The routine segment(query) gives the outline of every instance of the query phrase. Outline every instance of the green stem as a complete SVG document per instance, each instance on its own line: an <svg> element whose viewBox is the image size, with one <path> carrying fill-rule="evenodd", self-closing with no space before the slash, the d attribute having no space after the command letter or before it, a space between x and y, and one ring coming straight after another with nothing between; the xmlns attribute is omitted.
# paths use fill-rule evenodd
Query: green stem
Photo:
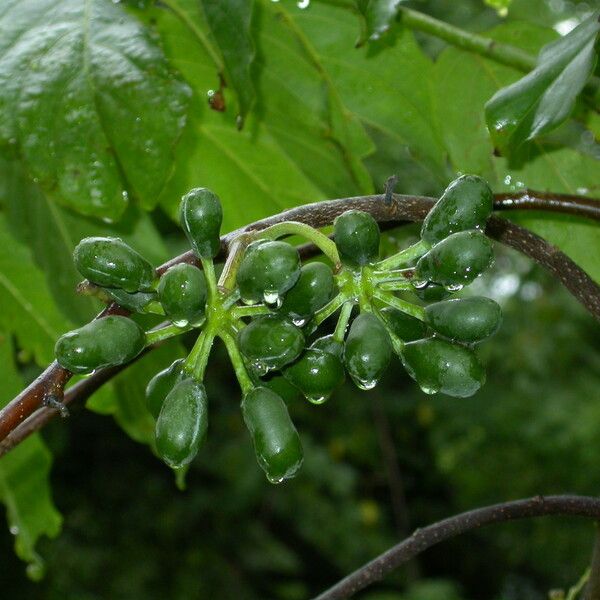
<svg viewBox="0 0 600 600"><path fill-rule="evenodd" d="M313 324L316 326L320 325L324 321L330 316L338 310L347 299L343 294L339 293L327 304L316 312L312 320Z"/></svg>
<svg viewBox="0 0 600 600"><path fill-rule="evenodd" d="M480 55L491 59L497 62L524 72L528 72L536 66L536 57L516 47L466 31L442 21L436 19L426 14L404 7L399 7L399 13L402 19L402 23L411 29L415 29L443 40L454 46Z"/></svg>
<svg viewBox="0 0 600 600"><path fill-rule="evenodd" d="M171 324L146 332L146 346L150 346L158 343L186 332L192 329L192 327L181 328Z"/></svg>
<svg viewBox="0 0 600 600"><path fill-rule="evenodd" d="M386 304L418 319L424 321L425 319L425 312L423 308L399 298L388 292L379 290L375 290L373 296Z"/></svg>
<svg viewBox="0 0 600 600"><path fill-rule="evenodd" d="M273 314L273 312L268 306L262 305L252 305L250 306L236 306L231 310L231 314L234 319L238 319L244 317L251 317L263 315Z"/></svg>
<svg viewBox="0 0 600 600"><path fill-rule="evenodd" d="M230 333L222 332L219 335L226 347L230 360L232 364L242 392L245 395L255 387L245 367L243 359L237 347L234 337Z"/></svg>
<svg viewBox="0 0 600 600"><path fill-rule="evenodd" d="M183 370L198 381L202 381L214 339L214 333L208 329L201 332L196 341L190 353L186 359L183 366Z"/></svg>
<svg viewBox="0 0 600 600"><path fill-rule="evenodd" d="M229 248L229 253L217 285L226 292L233 290L235 286L237 272L245 251L251 240L251 237L245 234L242 234L233 240Z"/></svg>
<svg viewBox="0 0 600 600"><path fill-rule="evenodd" d="M395 281L390 281L383 282L377 285L380 290L389 291L414 291L414 286L410 283L405 280L403 281Z"/></svg>
<svg viewBox="0 0 600 600"><path fill-rule="evenodd" d="M342 307L333 335L333 339L337 342L343 343L347 327L352 311L355 302L350 301L346 301Z"/></svg>
<svg viewBox="0 0 600 600"><path fill-rule="evenodd" d="M289 221L276 224L265 229L254 232L255 238L262 238L275 239L289 235L298 235L303 237L315 245L333 262L336 267L341 263L336 244L324 234L309 225L299 222Z"/></svg>
<svg viewBox="0 0 600 600"><path fill-rule="evenodd" d="M214 301L218 294L217 283L214 266L212 259L201 258L201 263L203 268L208 290L208 303L214 302Z"/></svg>
<svg viewBox="0 0 600 600"><path fill-rule="evenodd" d="M418 240L420 241L377 263L374 268L378 271L389 271L405 265L420 257L424 254L431 248L430 244L422 240Z"/></svg>

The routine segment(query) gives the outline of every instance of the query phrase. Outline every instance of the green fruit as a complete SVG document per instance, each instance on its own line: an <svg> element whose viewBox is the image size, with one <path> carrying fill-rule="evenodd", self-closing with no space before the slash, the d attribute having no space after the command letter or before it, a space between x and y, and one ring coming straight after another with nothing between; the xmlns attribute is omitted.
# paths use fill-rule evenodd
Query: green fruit
<svg viewBox="0 0 600 600"><path fill-rule="evenodd" d="M372 389L376 384L389 364L392 352L391 341L385 327L373 313L362 313L353 320L344 346L344 362L348 372L357 386L364 390Z"/></svg>
<svg viewBox="0 0 600 600"><path fill-rule="evenodd" d="M182 197L180 208L180 223L196 255L207 260L213 258L220 252L220 230L223 218L222 206L218 196L206 188L195 188Z"/></svg>
<svg viewBox="0 0 600 600"><path fill-rule="evenodd" d="M303 452L299 436L291 420L286 406L281 397L271 390L265 387L257 387L246 394L241 405L243 417L252 439L258 464L265 472L268 479L271 483L279 483L286 479L293 477L299 469L303 460Z"/></svg>
<svg viewBox="0 0 600 600"><path fill-rule="evenodd" d="M493 263L493 250L491 242L481 231L470 230L453 234L437 244L417 262L414 278L432 281L446 286L459 288L470 283Z"/></svg>
<svg viewBox="0 0 600 600"><path fill-rule="evenodd" d="M207 293L205 277L202 271L193 265L182 263L171 267L161 276L158 288L159 298L167 316L176 326L185 327L189 324L196 325L203 320L205 312Z"/></svg>
<svg viewBox="0 0 600 600"><path fill-rule="evenodd" d="M266 380L261 381L261 385L268 388L279 396L287 403L293 402L300 399L302 395L298 389L282 375L278 374Z"/></svg>
<svg viewBox="0 0 600 600"><path fill-rule="evenodd" d="M184 375L182 368L185 359L178 359L169 366L158 373L149 381L145 391L146 406L154 418L157 419L166 397L177 383L183 379Z"/></svg>
<svg viewBox="0 0 600 600"><path fill-rule="evenodd" d="M423 391L429 394L439 392L456 397L469 397L476 393L485 382L485 371L475 355L469 348L438 338L429 338L408 343L404 347L401 354L402 361L408 373L419 385Z"/></svg>
<svg viewBox="0 0 600 600"><path fill-rule="evenodd" d="M314 313L325 305L333 296L335 286L332 269L327 265L319 262L315 262L302 266L298 282L286 293L279 313L289 316L294 321L305 323Z"/></svg>
<svg viewBox="0 0 600 600"><path fill-rule="evenodd" d="M502 315L500 306L493 300L483 297L470 297L470 298L446 300L427 306L425 310L427 323L437 332L446 337L459 342L473 343L483 340L496 332L501 323Z"/></svg>
<svg viewBox="0 0 600 600"><path fill-rule="evenodd" d="M249 246L246 250L237 273L237 281L242 299L247 302L260 302L264 301L270 304L275 304L280 301L281 297L296 284L300 276L300 258L296 249L288 243L279 241L260 241Z"/></svg>
<svg viewBox="0 0 600 600"><path fill-rule="evenodd" d="M333 334L321 337L314 340L310 347L312 349L321 350L329 353L339 358L341 358L343 354L344 346L343 342L339 342L334 338Z"/></svg>
<svg viewBox="0 0 600 600"><path fill-rule="evenodd" d="M143 312L146 307L157 300L157 295L153 292L135 292L131 293L117 288L103 288L106 293L120 306L132 312Z"/></svg>
<svg viewBox="0 0 600 600"><path fill-rule="evenodd" d="M425 286L416 288L413 291L417 297L426 302L435 302L443 300L449 297L453 293L444 287L444 286L430 282L428 282Z"/></svg>
<svg viewBox="0 0 600 600"><path fill-rule="evenodd" d="M334 390L344 382L345 378L344 367L340 358L331 353L318 349L310 348L292 365L284 369L283 374L290 382L300 389L307 398L315 404L320 404L327 400Z"/></svg>
<svg viewBox="0 0 600 600"><path fill-rule="evenodd" d="M463 175L454 180L446 189L441 197L436 203L425 219L421 231L421 237L431 244L435 244L455 232L473 229L483 229L489 216L493 209L493 193L485 180L477 176L469 175Z"/></svg>
<svg viewBox="0 0 600 600"><path fill-rule="evenodd" d="M137 252L119 238L107 237L89 237L81 240L74 250L74 260L77 270L92 283L104 287L121 288L128 292L153 291L154 270L151 264Z"/></svg>
<svg viewBox="0 0 600 600"><path fill-rule="evenodd" d="M55 348L56 359L60 365L74 373L90 373L97 369L124 364L136 357L143 349L145 345L145 333L139 325L127 317L111 315L93 321L60 337L56 343Z"/></svg>
<svg viewBox="0 0 600 600"><path fill-rule="evenodd" d="M207 406L207 398L204 385L192 378L188 377L178 382L168 394L165 399L156 422L155 435L157 453L166 464L173 468L179 468L191 462L197 453L206 436L208 423Z"/></svg>
<svg viewBox="0 0 600 600"><path fill-rule="evenodd" d="M352 267L359 267L376 261L379 256L380 230L377 223L370 214L357 210L349 210L337 217L334 222L334 237L342 262Z"/></svg>
<svg viewBox="0 0 600 600"><path fill-rule="evenodd" d="M238 337L239 349L252 366L262 375L271 370L277 370L294 361L301 353L304 347L305 339L302 331L289 320L273 315L267 315L253 320L239 332Z"/></svg>
<svg viewBox="0 0 600 600"><path fill-rule="evenodd" d="M381 314L386 322L390 330L399 338L404 341L412 341L425 337L427 332L427 326L420 320L392 307L387 307L381 310Z"/></svg>

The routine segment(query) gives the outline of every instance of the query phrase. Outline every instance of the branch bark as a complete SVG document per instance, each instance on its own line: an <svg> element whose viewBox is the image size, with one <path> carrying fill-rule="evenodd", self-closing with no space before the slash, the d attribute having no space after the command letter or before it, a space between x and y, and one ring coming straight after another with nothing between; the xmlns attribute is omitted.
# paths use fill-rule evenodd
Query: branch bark
<svg viewBox="0 0 600 600"><path fill-rule="evenodd" d="M121 369L100 370L75 386L65 395L64 389L72 375L54 361L39 377L0 411L0 457L56 415L57 411L51 408L42 408L45 400L49 398L69 402L84 400ZM243 231L259 230L280 222L294 220L318 227L329 226L338 215L349 209L360 209L369 213L384 226L422 220L435 202L435 198L394 194L391 202L385 202L385 194L339 199L304 205L256 222L223 236L220 257L225 256L233 239ZM489 219L486 232L491 237L522 252L547 269L565 285L571 292L596 318L600 319L600 287L579 267L561 251L527 229L494 215ZM502 211L514 209L558 212L600 220L600 201L578 196L544 193L524 190L515 194L500 194L495 197L495 210ZM185 262L199 264L190 250L158 267L157 274L161 274L174 264ZM128 314L125 310L112 303L97 318L110 314Z"/></svg>
<svg viewBox="0 0 600 600"><path fill-rule="evenodd" d="M520 519L553 515L574 516L597 519L600 514L600 498L592 497L564 495L566 496L540 496L493 505L462 513L415 531L413 535L358 569L313 600L339 600L347 598L371 584L382 579L388 573L409 561L427 549L441 542L464 533L487 525Z"/></svg>

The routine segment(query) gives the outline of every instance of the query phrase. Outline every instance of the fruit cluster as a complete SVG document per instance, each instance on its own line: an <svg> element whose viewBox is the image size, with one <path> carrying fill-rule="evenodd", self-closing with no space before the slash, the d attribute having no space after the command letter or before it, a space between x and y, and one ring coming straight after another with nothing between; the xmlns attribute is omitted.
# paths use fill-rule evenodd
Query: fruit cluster
<svg viewBox="0 0 600 600"><path fill-rule="evenodd" d="M391 256L380 259L380 229L367 212L348 210L334 220L334 241L317 230L299 222L282 222L262 230L242 233L230 244L228 256L218 280L213 262L220 249L221 205L217 196L205 188L194 189L181 199L180 222L200 265L177 263L157 278L151 265L133 249L117 238L86 238L75 248L74 259L79 272L118 304L133 312L164 314L171 323L145 332L132 318L110 315L63 335L56 344L57 361L72 372L81 374L131 361L148 345L196 328L201 330L189 355L157 374L147 385L147 407L156 420L156 451L168 465L177 469L192 461L207 434L207 398L203 379L213 341L218 337L224 342L243 393L241 413L251 436L259 464L273 484L294 476L302 462L302 443L274 383L282 376L316 405L325 402L348 375L360 389L373 389L396 353L407 371L425 392L467 398L483 385L486 375L472 347L495 332L501 320L500 306L486 297L448 298L488 268L493 259L492 245L482 231L494 204L487 182L476 176L461 176L450 184L422 224L421 241ZM298 234L320 248L323 260L302 264L298 249L280 238ZM338 314L333 333L319 336L320 324Z"/></svg>

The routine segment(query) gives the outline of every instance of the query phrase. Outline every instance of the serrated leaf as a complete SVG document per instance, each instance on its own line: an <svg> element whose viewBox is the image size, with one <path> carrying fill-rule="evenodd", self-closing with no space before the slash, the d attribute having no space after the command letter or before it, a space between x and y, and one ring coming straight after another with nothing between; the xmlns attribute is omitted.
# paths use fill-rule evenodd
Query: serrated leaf
<svg viewBox="0 0 600 600"><path fill-rule="evenodd" d="M359 40L359 44L363 44L368 40L377 40L388 31L398 11L398 7L403 0L354 0L358 10L364 20L364 31Z"/></svg>
<svg viewBox="0 0 600 600"><path fill-rule="evenodd" d="M62 316L55 305L46 284L43 273L36 267L28 248L11 236L4 214L0 216L0 324L5 330L15 334L20 346L33 353L36 363L43 366L54 358L53 350L56 339L70 328L68 321Z"/></svg>
<svg viewBox="0 0 600 600"><path fill-rule="evenodd" d="M549 140L543 142L535 140L521 150L518 162L494 156L494 148L485 122L484 103L494 92L519 78L519 72L489 60L455 49L447 49L440 55L435 68L437 122L455 172L477 173L489 180L495 191L517 191L524 188L539 190L596 196L600 195L600 171L597 160L575 148L563 147ZM562 215L512 211L505 216L517 221L556 245L574 260L596 280L600 282L600 254L589 250L600 246L600 231L595 223L584 219ZM521 23L511 23L491 31L489 36L501 42L512 43L529 52L535 51L556 36L553 31ZM448 101L460 97L460 102ZM469 95L463 94L468 87Z"/></svg>
<svg viewBox="0 0 600 600"><path fill-rule="evenodd" d="M507 153L518 148L525 142L531 140L551 131L566 120L572 111L577 97L593 72L597 59L597 55L595 47L600 29L599 13L595 13L564 37L545 46L540 52L536 68L524 77L504 88L498 90L485 106L487 124L496 147L503 153Z"/></svg>
<svg viewBox="0 0 600 600"><path fill-rule="evenodd" d="M15 551L20 558L28 563L27 573L30 577L37 580L43 575L44 565L35 548L38 540L41 536L55 537L60 532L62 520L52 501L49 480L51 456L39 435L34 434L0 459L0 500L6 507L9 530L15 537ZM0 362L2 366L2 391L0 395L0 406L4 406L11 398L21 390L23 382L16 370L13 358L13 350L6 334L0 332Z"/></svg>
<svg viewBox="0 0 600 600"><path fill-rule="evenodd" d="M252 0L200 0L208 26L216 42L225 65L227 83L234 89L238 100L239 125L240 129L255 99L255 92L254 85L251 75L251 69L255 54L250 32L253 4Z"/></svg>
<svg viewBox="0 0 600 600"><path fill-rule="evenodd" d="M118 220L127 206L126 188L132 190L145 207L153 207L172 166L172 151L184 124L188 98L188 86L173 78L160 50L144 28L119 5L108 0L5 0L0 13L0 141L17 147L31 175L58 201L84 214Z"/></svg>
<svg viewBox="0 0 600 600"><path fill-rule="evenodd" d="M17 161L0 161L0 203L5 209L11 233L30 247L36 263L44 272L48 286L56 303L64 315L76 326L88 321L99 311L100 304L75 293L76 284L83 278L74 267L72 253L76 244L86 236L110 235L120 237L141 253L156 266L168 259L168 252L162 239L148 215L133 206L129 207L117 225L110 225L77 214L56 204L35 184L28 179Z"/></svg>

